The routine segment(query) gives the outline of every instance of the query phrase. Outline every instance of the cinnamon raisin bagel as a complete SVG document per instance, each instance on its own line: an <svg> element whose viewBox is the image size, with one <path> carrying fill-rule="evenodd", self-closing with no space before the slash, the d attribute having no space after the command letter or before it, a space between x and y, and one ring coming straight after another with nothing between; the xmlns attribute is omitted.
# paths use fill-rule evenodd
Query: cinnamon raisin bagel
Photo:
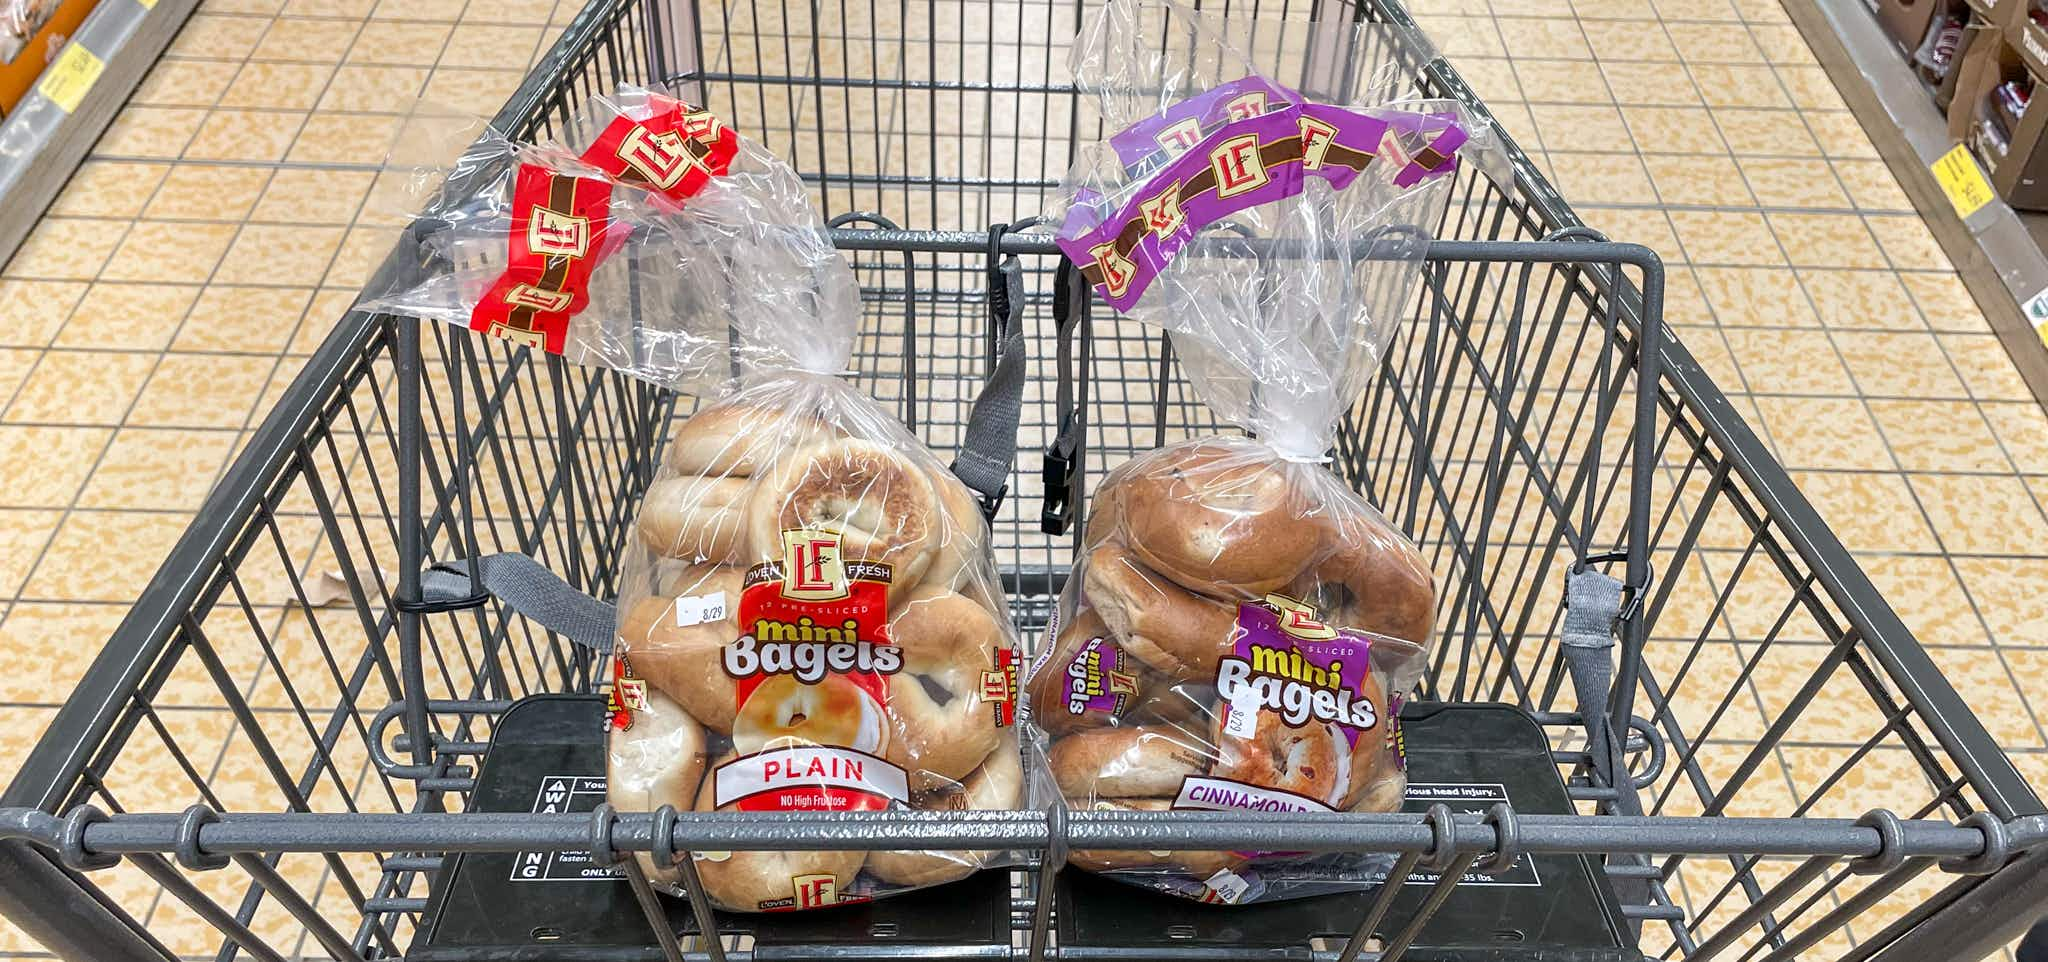
<svg viewBox="0 0 2048 962"><path fill-rule="evenodd" d="M1206 771L1216 754L1205 735L1197 735L1168 725L1104 727L1076 733L1054 741L1047 752L1048 764L1063 795L1070 799L1173 797L1178 793L1183 778Z"/></svg>
<svg viewBox="0 0 2048 962"><path fill-rule="evenodd" d="M1313 605L1326 623L1411 641L1428 649L1433 631L1436 599L1434 579L1421 553L1394 529L1356 524L1326 538L1328 553L1283 590L1284 594Z"/></svg>
<svg viewBox="0 0 2048 962"><path fill-rule="evenodd" d="M1233 641L1236 613L1233 605L1193 593L1149 568L1134 554L1113 541L1100 544L1086 555L1082 594L1095 613L1131 654L1177 681L1201 683L1214 680L1218 660Z"/></svg>
<svg viewBox="0 0 2048 962"><path fill-rule="evenodd" d="M1320 468L1286 463L1267 447L1249 439L1206 438L1157 449L1130 463L1120 496L1122 523L1128 545L1148 566L1190 590L1227 600L1258 598L1291 582L1318 553L1321 529L1295 473Z"/></svg>
<svg viewBox="0 0 2048 962"><path fill-rule="evenodd" d="M1184 873L1198 879L1206 879L1225 868L1236 872L1250 861L1238 853L1210 851L1149 851L1104 849L1100 850L1077 850L1069 853L1069 862L1084 869L1099 872L1134 871L1167 871ZM1160 812L1173 810L1170 798L1101 798L1086 806L1097 811L1135 811Z"/></svg>

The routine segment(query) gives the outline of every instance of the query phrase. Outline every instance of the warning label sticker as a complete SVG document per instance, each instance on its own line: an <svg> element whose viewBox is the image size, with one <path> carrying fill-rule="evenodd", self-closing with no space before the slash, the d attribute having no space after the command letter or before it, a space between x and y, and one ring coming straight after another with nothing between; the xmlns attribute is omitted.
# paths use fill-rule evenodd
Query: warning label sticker
<svg viewBox="0 0 2048 962"><path fill-rule="evenodd" d="M1406 800L1412 807L1444 803L1455 813L1483 814L1494 804L1510 800L1504 786L1497 783L1437 783L1409 782L1406 788ZM1539 887L1542 883L1533 860L1527 853L1519 854L1507 871L1495 873L1466 872L1460 883L1466 885L1513 887ZM1405 883L1412 885L1433 885L1442 878L1440 874L1418 869ZM1373 881L1385 881L1385 875L1380 873Z"/></svg>
<svg viewBox="0 0 2048 962"><path fill-rule="evenodd" d="M516 854L511 881L593 881L625 878L623 873L611 867L593 865L589 852L523 852ZM541 778L531 811L538 814L589 813L607 797L606 778L599 776L550 775Z"/></svg>

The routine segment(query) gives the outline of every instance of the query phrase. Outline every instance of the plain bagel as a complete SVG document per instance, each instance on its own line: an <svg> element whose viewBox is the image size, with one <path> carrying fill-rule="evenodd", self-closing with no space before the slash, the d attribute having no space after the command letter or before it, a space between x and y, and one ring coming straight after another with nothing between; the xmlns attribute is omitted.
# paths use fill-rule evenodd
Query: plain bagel
<svg viewBox="0 0 2048 962"><path fill-rule="evenodd" d="M721 906L740 911L754 911L794 904L797 878L831 875L837 891L844 893L860 871L868 853L861 851L778 851L738 852L694 851L692 856L706 895ZM704 778L695 806L698 811L713 811L715 778ZM720 767L733 759L732 755L719 760ZM728 805L714 810L731 812L735 807Z"/></svg>
<svg viewBox="0 0 2048 962"><path fill-rule="evenodd" d="M644 707L632 711L629 727L611 732L607 754L607 790L609 802L620 811L649 812L667 804L679 811L692 811L706 762L706 742L704 729L673 701L657 690L648 690ZM682 874L673 866L657 867L648 853L635 853L644 871L655 881L670 884L679 882Z"/></svg>
<svg viewBox="0 0 2048 962"><path fill-rule="evenodd" d="M1322 531L1295 475L1303 467L1283 462L1268 447L1248 439L1207 438L1159 448L1129 463L1119 496L1126 543L1148 566L1189 589L1225 599L1258 598L1293 581L1318 551Z"/></svg>
<svg viewBox="0 0 2048 962"><path fill-rule="evenodd" d="M913 791L933 790L965 780L996 748L1003 737L988 703L982 699L983 673L997 668L995 652L1005 644L1004 632L986 607L958 593L922 590L910 598L890 623L891 641L903 651L903 667L889 678L889 715L893 730L886 758L909 773Z"/></svg>
<svg viewBox="0 0 2048 962"><path fill-rule="evenodd" d="M1178 794L1183 778L1203 773L1214 759L1214 749L1207 743L1208 739L1169 725L1106 727L1075 733L1052 743L1046 755L1061 794L1070 799L1172 797Z"/></svg>
<svg viewBox="0 0 2048 962"><path fill-rule="evenodd" d="M1018 804L1022 783L1022 770L1016 744L1005 741L962 783L944 790L917 793L912 800L919 810L960 810L989 811L1014 809ZM905 886L930 886L963 878L987 864L993 852L962 851L878 851L871 853L866 864L867 870L884 882Z"/></svg>
<svg viewBox="0 0 2048 962"><path fill-rule="evenodd" d="M750 404L740 403L713 406L699 411L679 425L670 440L665 459L668 468L677 474L716 477L744 477L756 474L787 450L833 436L839 432L815 417Z"/></svg>
<svg viewBox="0 0 2048 962"><path fill-rule="evenodd" d="M733 564L743 562L748 542L749 497L752 488L747 478L678 476L651 484L639 512L638 529L644 543L658 555L696 563Z"/></svg>
<svg viewBox="0 0 2048 962"><path fill-rule="evenodd" d="M642 599L627 609L619 630L622 650L633 673L675 700L698 721L720 734L732 734L736 705L735 680L723 670L723 648L740 635L736 617L743 574L739 568L730 566L699 566L676 577L677 597L654 596ZM686 626L678 616L677 598L701 598L722 593L727 617Z"/></svg>
<svg viewBox="0 0 2048 962"><path fill-rule="evenodd" d="M752 503L752 550L756 557L768 559L783 557L782 532L791 530L818 529L837 531L842 560L886 563L892 568L891 593L913 589L933 562L937 540L937 498L927 472L886 443L846 438L830 440L785 455L755 487Z"/></svg>

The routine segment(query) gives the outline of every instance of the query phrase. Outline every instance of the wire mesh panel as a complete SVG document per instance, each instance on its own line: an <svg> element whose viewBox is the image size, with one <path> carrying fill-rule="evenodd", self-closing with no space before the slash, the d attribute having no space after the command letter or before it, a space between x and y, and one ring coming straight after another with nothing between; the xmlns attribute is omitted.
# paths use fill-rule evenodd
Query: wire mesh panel
<svg viewBox="0 0 2048 962"><path fill-rule="evenodd" d="M1462 169L1438 237L1455 242L1523 241L1517 250L1439 244L1377 382L1346 422L1331 464L1420 544L1439 577L1439 646L1423 694L1439 700L1508 702L1548 724L1558 763L1587 815L1857 817L1875 807L1943 821L2038 814L2041 803L1679 344L1662 338L1649 420L1640 418L1643 331L1656 329L1653 262L1581 238L1579 258L1533 244L1578 225L1564 204L1520 161L1509 172ZM522 697L598 690L604 662L495 604L417 614L418 646L405 645L396 599L408 518L419 518L422 562L525 552L600 598L614 592L616 559L668 425L696 402L439 326L351 314L314 357L86 675L0 806L138 812L382 814L463 810L501 716ZM1060 321L1057 261L1042 236L989 234L1043 208L1078 143L1102 133L1069 83L1062 45L1079 24L1076 4L599 0L580 16L498 118L514 138L553 133L586 98L623 82L666 80L696 93L803 172L847 233L865 300L853 380L949 459L991 353L987 272L996 246L1023 256L1032 365L1013 481L994 539L1020 626L1041 626L1072 557L1073 533L1045 534L1039 453L1079 417L1081 487L1139 451L1222 428L1181 375L1162 336L1098 307ZM223 866L203 852L136 854L65 878L42 855L1 848L54 886L79 886L98 922L45 933L69 955L102 957L395 957L413 946L442 850L393 844L318 851L257 850ZM1916 924L1949 911L1979 883L1923 857L1855 862L1824 846L1816 858L1730 854L1707 826L1674 818L1658 858L1607 861L1646 955L1671 958L1868 958ZM1564 573L1583 563L1616 568L1631 551L1648 573L1621 635L1641 645L1626 773L1618 785L1589 765L1560 638ZM1344 83L1346 65L1395 60L1425 93L1469 99L1453 71L1392 31L1345 30L1341 57L1309 16L1403 24L1395 6L1281 2L1224 7L1264 19L1244 40L1286 71ZM420 341L417 409L400 402L413 335ZM400 458L405 418L421 426L418 460ZM1342 942L1302 947L1301 959L1336 959ZM0 882L9 913L32 909Z"/></svg>

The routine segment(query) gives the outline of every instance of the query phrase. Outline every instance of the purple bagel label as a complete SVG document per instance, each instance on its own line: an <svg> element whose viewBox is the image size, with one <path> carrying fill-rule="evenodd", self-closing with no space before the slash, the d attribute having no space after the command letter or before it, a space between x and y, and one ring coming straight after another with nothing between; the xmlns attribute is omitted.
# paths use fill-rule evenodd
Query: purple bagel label
<svg viewBox="0 0 2048 962"><path fill-rule="evenodd" d="M1374 163L1396 165L1389 182L1402 189L1451 173L1467 135L1448 115L1356 110L1329 105L1293 103L1276 110L1262 105L1255 114L1246 100L1237 117L1211 131L1198 131L1200 115L1181 119L1186 135L1202 134L1143 181L1122 201L1089 192L1078 193L1056 238L1059 246L1114 310L1129 311L1156 277L1202 229L1231 214L1301 194L1307 179L1319 176L1341 191Z"/></svg>
<svg viewBox="0 0 2048 962"><path fill-rule="evenodd" d="M1227 713L1222 727L1225 734L1242 738L1255 737L1260 713L1274 714L1286 727L1297 729L1316 723L1326 723L1342 734L1348 747L1354 747L1362 734L1381 726L1381 708L1375 704L1367 679L1371 672L1371 637L1363 632L1336 627L1319 620L1313 606L1274 594L1262 601L1240 603L1230 655L1219 660L1216 686Z"/></svg>
<svg viewBox="0 0 2048 962"><path fill-rule="evenodd" d="M1138 692L1137 664L1112 638L1095 637L1088 640L1065 666L1060 666L1064 704L1068 713L1077 716L1092 711L1104 713L1113 718L1121 716Z"/></svg>
<svg viewBox="0 0 2048 962"><path fill-rule="evenodd" d="M1196 146L1208 134L1223 124L1260 116L1304 101L1297 92L1261 77L1251 76L1220 85L1203 93L1175 103L1162 112L1138 121L1112 135L1108 141L1129 173L1139 176Z"/></svg>

